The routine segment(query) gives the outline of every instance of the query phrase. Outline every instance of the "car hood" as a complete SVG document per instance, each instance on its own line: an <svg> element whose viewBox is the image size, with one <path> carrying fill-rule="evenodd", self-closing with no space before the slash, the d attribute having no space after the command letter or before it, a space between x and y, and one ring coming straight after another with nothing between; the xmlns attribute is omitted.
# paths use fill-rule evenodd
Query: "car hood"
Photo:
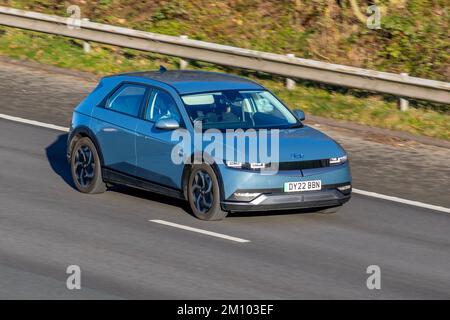
<svg viewBox="0 0 450 320"><path fill-rule="evenodd" d="M335 141L323 133L315 129L308 126L300 128L279 130L279 151L280 162L299 161L326 159L345 155L345 152L341 146Z"/></svg>
<svg viewBox="0 0 450 320"><path fill-rule="evenodd" d="M278 157L277 161L272 160L271 162L282 162L303 161L325 159L342 156L346 154L341 146L335 141L323 133L306 125L300 128L284 129L278 130L278 139L276 139L276 132L267 130L267 140L261 134L263 130L256 130L254 134L248 134L248 130L244 133L237 133L236 136L241 138L245 135L248 139L245 139L245 149L242 145L234 144L236 145L225 144L223 153L226 160L230 160L225 154L238 154L248 160L250 151L250 142L255 143L257 146L266 144L267 148L267 152L261 152L271 156L272 150L276 151L276 140L278 140ZM267 162L259 156L259 150L256 162ZM207 132L204 136L209 138Z"/></svg>

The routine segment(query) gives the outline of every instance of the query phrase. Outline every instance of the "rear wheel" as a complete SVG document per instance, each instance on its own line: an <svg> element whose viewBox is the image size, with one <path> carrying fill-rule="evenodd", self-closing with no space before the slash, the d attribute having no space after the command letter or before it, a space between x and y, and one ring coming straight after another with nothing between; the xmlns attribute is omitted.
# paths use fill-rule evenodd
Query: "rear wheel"
<svg viewBox="0 0 450 320"><path fill-rule="evenodd" d="M76 142L71 154L71 171L73 180L76 187L80 192L91 194L101 193L106 191L106 185L102 179L101 165L97 150L92 141L88 137L83 137Z"/></svg>
<svg viewBox="0 0 450 320"><path fill-rule="evenodd" d="M188 178L188 198L191 209L196 217L203 220L222 220L227 216L227 212L223 211L220 204L220 187L216 176L213 169L208 164L194 165Z"/></svg>
<svg viewBox="0 0 450 320"><path fill-rule="evenodd" d="M343 206L337 206L335 207L330 207L318 210L317 213L324 214L332 214L338 212L341 208Z"/></svg>

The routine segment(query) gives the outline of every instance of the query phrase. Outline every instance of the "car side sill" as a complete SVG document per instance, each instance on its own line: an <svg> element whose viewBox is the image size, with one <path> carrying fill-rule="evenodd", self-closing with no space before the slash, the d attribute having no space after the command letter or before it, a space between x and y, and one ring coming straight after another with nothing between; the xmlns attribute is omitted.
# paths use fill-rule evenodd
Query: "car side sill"
<svg viewBox="0 0 450 320"><path fill-rule="evenodd" d="M123 173L117 171L103 166L102 171L103 181L112 183L124 185L148 191L156 193L161 194L179 199L185 200L185 198L182 191L165 186Z"/></svg>

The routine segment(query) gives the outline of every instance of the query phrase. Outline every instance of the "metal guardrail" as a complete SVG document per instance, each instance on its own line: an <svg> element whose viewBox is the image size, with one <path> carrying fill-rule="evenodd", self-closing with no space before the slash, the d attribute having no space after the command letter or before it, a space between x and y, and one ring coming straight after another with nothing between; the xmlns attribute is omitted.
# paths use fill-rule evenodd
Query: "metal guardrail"
<svg viewBox="0 0 450 320"><path fill-rule="evenodd" d="M79 19L80 29L68 28L68 18L9 8L0 6L0 25L24 29L58 35L117 46L157 53L222 65L259 71L291 78L300 78L335 85L353 88L442 103L450 103L450 83L419 78L396 74L340 65L270 53L251 50L177 37L158 34L91 22Z"/></svg>

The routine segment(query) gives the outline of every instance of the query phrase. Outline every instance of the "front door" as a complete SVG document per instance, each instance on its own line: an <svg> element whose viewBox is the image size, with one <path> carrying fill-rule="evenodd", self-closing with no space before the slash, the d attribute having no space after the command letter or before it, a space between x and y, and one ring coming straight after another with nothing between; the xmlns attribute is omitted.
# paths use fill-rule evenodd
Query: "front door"
<svg viewBox="0 0 450 320"><path fill-rule="evenodd" d="M181 124L181 117L177 106L173 98L168 92L157 89L152 89L147 104L144 108L143 118L138 121L136 129L136 142L137 168L138 176L155 183L174 188L181 189L181 183L183 168L183 164L176 164L172 161L171 156L172 150L179 141L171 141L172 130L160 130L155 127L156 122L161 119L173 118Z"/></svg>

